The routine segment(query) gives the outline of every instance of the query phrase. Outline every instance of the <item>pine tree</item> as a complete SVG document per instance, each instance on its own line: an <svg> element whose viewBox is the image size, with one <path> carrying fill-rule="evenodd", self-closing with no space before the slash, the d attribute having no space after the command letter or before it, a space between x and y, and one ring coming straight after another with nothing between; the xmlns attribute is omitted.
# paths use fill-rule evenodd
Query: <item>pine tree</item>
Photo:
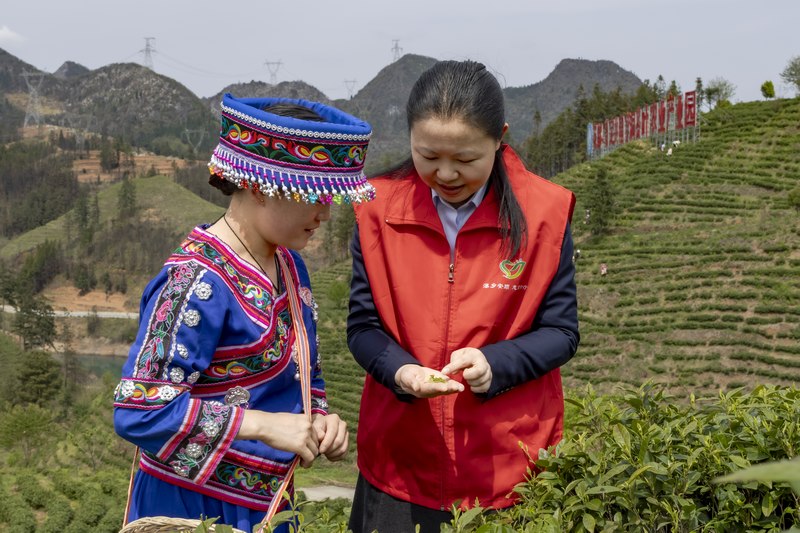
<svg viewBox="0 0 800 533"><path fill-rule="evenodd" d="M102 170L108 172L118 167L118 163L115 152L111 143L106 138L101 145L100 154L100 163Z"/></svg>
<svg viewBox="0 0 800 533"><path fill-rule="evenodd" d="M124 176L118 193L117 212L118 219L123 222L127 222L135 216L137 210L136 199L136 192L134 183L126 176Z"/></svg>
<svg viewBox="0 0 800 533"><path fill-rule="evenodd" d="M695 84L695 96L697 105L697 109L700 109L702 107L704 100L704 90L703 83L701 77L697 77Z"/></svg>
<svg viewBox="0 0 800 533"><path fill-rule="evenodd" d="M89 205L86 190L81 188L78 193L73 211L73 219L78 231L79 238L81 245L86 246L93 240L94 229L90 219Z"/></svg>
<svg viewBox="0 0 800 533"><path fill-rule="evenodd" d="M37 297L27 291L19 297L19 305L12 330L22 338L22 346L24 350L40 347L52 347L56 337L55 319L53 310L49 303L42 297Z"/></svg>
<svg viewBox="0 0 800 533"><path fill-rule="evenodd" d="M46 409L35 404L15 405L0 417L0 447L11 449L17 448L21 449L23 456L23 462L25 466L30 465L34 457L39 456L38 450L47 444L47 436L52 430L53 422L51 413ZM49 391L39 391L45 393Z"/></svg>
<svg viewBox="0 0 800 533"><path fill-rule="evenodd" d="M590 224L590 228L593 236L601 236L607 234L616 210L615 194L612 185L608 179L605 167L599 167L595 175L589 194L587 201L587 206L591 213Z"/></svg>

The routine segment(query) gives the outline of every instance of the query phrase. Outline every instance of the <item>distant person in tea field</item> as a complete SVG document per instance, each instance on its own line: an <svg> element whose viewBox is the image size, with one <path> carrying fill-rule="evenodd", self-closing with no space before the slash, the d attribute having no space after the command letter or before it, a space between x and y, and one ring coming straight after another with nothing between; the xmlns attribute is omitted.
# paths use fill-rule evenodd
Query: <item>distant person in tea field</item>
<svg viewBox="0 0 800 533"><path fill-rule="evenodd" d="M517 154L502 140L507 130L502 91L495 77L478 62L443 61L423 73L413 88L407 104L411 156L407 161L371 181L377 192L377 200L356 207L357 225L352 245L353 272L347 333L350 351L367 372L361 404L357 439L359 476L349 526L355 532L412 532L419 523L423 532L438 532L442 523L450 522L452 505L506 508L518 501L512 490L525 476L541 449L555 445L561 439L564 405L559 368L575 354L579 340L571 222L575 200L571 192L527 171Z"/></svg>
<svg viewBox="0 0 800 533"><path fill-rule="evenodd" d="M129 501L127 520L158 516L195 519L212 517L247 532L288 504L282 493L293 493L293 473L296 463L308 468L320 454L333 461L343 459L348 449L347 427L338 415L329 413L318 353L316 329L317 311L306 268L298 252L329 217L331 203L357 203L373 199L374 190L362 172L371 129L368 124L337 109L322 104L298 100L266 98L235 98L227 93L222 100L220 141L210 160L210 183L231 198L228 209L216 222L197 226L167 260L162 270L146 287L141 301L139 330L115 393L115 424L117 432L142 450ZM288 523L276 530L288 531Z"/></svg>

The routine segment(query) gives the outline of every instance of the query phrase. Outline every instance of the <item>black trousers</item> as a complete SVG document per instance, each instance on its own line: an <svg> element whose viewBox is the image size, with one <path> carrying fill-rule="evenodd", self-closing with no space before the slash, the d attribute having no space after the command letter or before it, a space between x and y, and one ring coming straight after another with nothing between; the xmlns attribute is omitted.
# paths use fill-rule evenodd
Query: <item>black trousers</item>
<svg viewBox="0 0 800 533"><path fill-rule="evenodd" d="M380 533L414 533L418 524L420 533L439 533L441 524L450 523L453 517L452 512L432 509L397 499L381 491L367 482L360 474L356 486L348 528L354 533L372 533L376 531Z"/></svg>

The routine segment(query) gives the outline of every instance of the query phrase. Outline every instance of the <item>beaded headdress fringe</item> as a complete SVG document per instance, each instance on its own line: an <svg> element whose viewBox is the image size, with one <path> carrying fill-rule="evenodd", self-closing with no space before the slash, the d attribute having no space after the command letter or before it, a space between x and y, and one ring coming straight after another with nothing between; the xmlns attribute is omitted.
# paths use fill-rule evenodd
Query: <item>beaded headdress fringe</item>
<svg viewBox="0 0 800 533"><path fill-rule="evenodd" d="M368 201L374 198L374 188L369 184L363 171L367 148L371 134L369 124L330 106L302 100L273 98L237 99L227 93L223 98L221 121L220 141L212 155L208 166L211 173L234 184L241 189L253 189L271 197L278 197L310 203L335 204L350 204ZM269 105L288 103L304 106L318 113L326 122L308 121L269 113Z"/></svg>

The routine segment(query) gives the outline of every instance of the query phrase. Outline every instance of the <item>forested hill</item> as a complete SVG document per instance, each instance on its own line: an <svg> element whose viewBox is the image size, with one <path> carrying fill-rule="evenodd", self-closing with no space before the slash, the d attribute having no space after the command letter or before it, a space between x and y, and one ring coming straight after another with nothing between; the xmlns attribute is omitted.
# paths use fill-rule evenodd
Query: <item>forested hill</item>
<svg viewBox="0 0 800 533"><path fill-rule="evenodd" d="M539 112L541 120L539 127L543 128L555 119L563 110L573 105L581 89L588 94L596 88L603 93L611 93L618 89L623 94L634 94L642 84L641 80L631 72L624 69L612 61L590 61L579 59L563 59L545 79L532 85L517 88L511 87L504 90L510 129L514 139L520 142L530 137L535 127L535 113Z"/></svg>

